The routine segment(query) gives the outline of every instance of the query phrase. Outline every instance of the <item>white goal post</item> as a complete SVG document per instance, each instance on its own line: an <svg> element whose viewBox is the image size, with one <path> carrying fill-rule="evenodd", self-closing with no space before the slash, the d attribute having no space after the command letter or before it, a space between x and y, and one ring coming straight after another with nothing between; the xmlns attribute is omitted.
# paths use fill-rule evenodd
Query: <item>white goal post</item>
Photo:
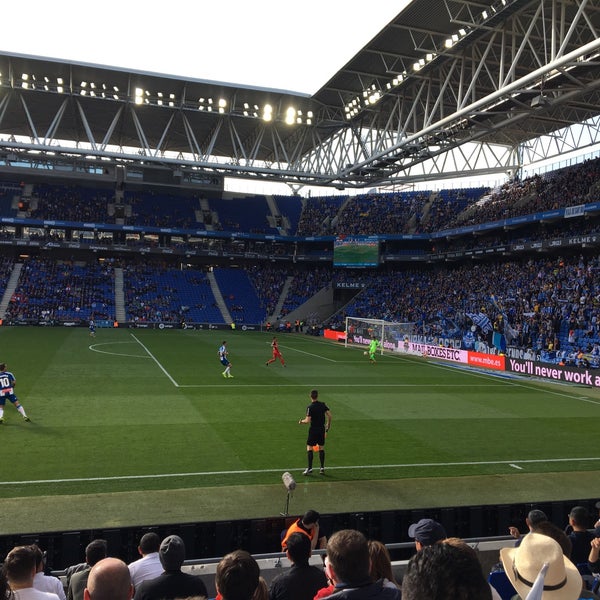
<svg viewBox="0 0 600 600"><path fill-rule="evenodd" d="M392 322L379 319L373 319L353 317L346 317L345 330L345 346L368 346L372 339L377 339L380 343L380 351L382 354L384 350L397 350L399 343L402 343L406 337L414 334L415 324L411 322Z"/></svg>

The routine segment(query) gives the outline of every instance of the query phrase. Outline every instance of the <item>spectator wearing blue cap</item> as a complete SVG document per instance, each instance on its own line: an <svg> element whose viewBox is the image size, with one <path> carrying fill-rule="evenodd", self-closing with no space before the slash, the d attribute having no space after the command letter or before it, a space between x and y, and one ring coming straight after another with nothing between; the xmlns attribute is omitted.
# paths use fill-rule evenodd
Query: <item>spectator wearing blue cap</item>
<svg viewBox="0 0 600 600"><path fill-rule="evenodd" d="M426 546L430 546L448 537L444 528L442 525L433 519L425 518L409 526L408 533L409 537L415 539L415 546L418 551Z"/></svg>

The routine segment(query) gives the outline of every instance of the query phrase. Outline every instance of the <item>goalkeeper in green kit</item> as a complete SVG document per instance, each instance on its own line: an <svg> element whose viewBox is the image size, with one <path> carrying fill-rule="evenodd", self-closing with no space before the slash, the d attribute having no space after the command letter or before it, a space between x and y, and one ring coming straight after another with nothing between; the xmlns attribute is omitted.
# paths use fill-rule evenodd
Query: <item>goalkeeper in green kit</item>
<svg viewBox="0 0 600 600"><path fill-rule="evenodd" d="M369 360L372 364L376 362L375 357L377 350L381 345L379 341L376 339L372 339L369 345L368 352L369 356Z"/></svg>

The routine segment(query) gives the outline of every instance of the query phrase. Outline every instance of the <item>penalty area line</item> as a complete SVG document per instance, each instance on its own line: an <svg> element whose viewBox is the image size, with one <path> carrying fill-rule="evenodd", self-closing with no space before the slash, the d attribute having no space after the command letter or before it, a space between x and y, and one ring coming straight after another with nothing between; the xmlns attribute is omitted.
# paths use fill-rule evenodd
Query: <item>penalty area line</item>
<svg viewBox="0 0 600 600"><path fill-rule="evenodd" d="M208 471L185 473L172 473L102 477L53 479L37 480L13 481L0 482L0 487L26 485L86 482L102 482L153 479L183 478L194 477L218 476L277 473L288 471L302 471L304 467L300 466L295 468L284 467L275 469L240 470L218 471ZM600 457L581 457L579 458L531 459L517 460L473 461L432 463L415 463L376 465L335 466L327 467L327 471L396 469L454 467L469 466L504 465L523 470L517 465L547 463L589 462L600 461Z"/></svg>
<svg viewBox="0 0 600 600"><path fill-rule="evenodd" d="M176 387L180 387L179 385L162 365L144 344L132 333L131 335L136 342L141 346L148 355L155 363L158 367L166 376L172 383Z"/></svg>

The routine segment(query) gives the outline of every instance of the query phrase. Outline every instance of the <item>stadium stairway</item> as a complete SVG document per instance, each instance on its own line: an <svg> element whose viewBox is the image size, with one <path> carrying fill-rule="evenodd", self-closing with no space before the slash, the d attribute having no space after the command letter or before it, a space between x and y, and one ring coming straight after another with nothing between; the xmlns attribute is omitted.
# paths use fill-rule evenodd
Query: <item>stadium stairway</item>
<svg viewBox="0 0 600 600"><path fill-rule="evenodd" d="M3 296L0 302L0 319L4 319L8 306L17 286L23 266L23 263L16 263L13 269Z"/></svg>
<svg viewBox="0 0 600 600"><path fill-rule="evenodd" d="M279 315L281 314L282 308L289 291L293 278L292 276L288 276L285 281L277 303L272 314L266 318L272 322L277 320Z"/></svg>
<svg viewBox="0 0 600 600"><path fill-rule="evenodd" d="M228 310L221 292L213 272L209 271L207 274L207 277L210 284L211 289L218 307L223 317L225 323L232 323L233 321L232 317Z"/></svg>
<svg viewBox="0 0 600 600"><path fill-rule="evenodd" d="M316 323L322 323L337 311L340 307L336 305L333 296L333 287L330 285L323 288L304 303L284 316L281 320L293 322L297 319L305 322Z"/></svg>
<svg viewBox="0 0 600 600"><path fill-rule="evenodd" d="M120 324L126 321L125 299L124 290L124 283L123 268L115 268L114 275L115 273L115 292L114 290L115 298L114 297L115 305L115 315L116 319Z"/></svg>

